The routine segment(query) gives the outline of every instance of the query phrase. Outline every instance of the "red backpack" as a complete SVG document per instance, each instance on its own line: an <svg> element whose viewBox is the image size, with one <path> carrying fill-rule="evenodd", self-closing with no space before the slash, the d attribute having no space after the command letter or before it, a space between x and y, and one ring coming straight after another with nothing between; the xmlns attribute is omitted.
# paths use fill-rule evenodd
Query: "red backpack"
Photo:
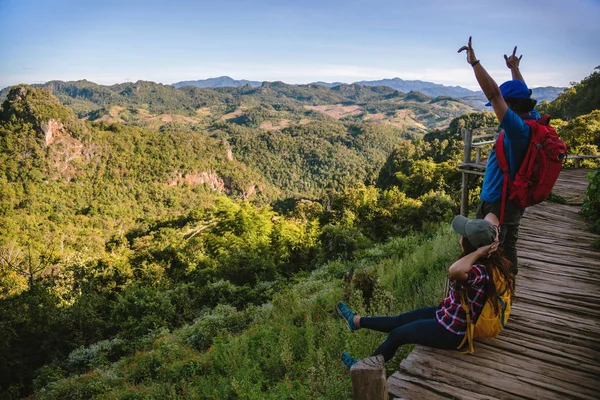
<svg viewBox="0 0 600 400"><path fill-rule="evenodd" d="M513 182L511 182L508 165L504 151L504 130L500 134L496 143L496 155L500 169L504 172L503 190L501 207L500 224L503 223L506 196L519 207L524 208L537 204L548 198L561 170L563 162L566 158L567 152L566 144L559 138L555 129L549 125L550 116L546 114L537 120L524 120L531 128L531 137L526 154Z"/></svg>

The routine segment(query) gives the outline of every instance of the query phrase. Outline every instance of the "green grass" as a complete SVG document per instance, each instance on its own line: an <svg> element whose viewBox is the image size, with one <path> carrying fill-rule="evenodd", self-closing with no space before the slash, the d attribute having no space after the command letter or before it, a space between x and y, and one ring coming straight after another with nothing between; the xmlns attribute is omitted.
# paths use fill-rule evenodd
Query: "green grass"
<svg viewBox="0 0 600 400"><path fill-rule="evenodd" d="M271 303L241 311L222 308L204 316L202 320L173 332L159 332L148 339L146 348L115 363L96 368L83 375L74 375L50 384L33 398L40 399L62 398L69 399L149 399L154 398L177 399L224 398L265 399L323 399L351 397L351 384L349 375L338 359L343 350L357 357L367 357L385 339L385 333L363 330L351 334L334 310L336 302L344 298L353 309L363 315L395 314L415 308L437 304L442 298L447 268L457 254L456 235L446 229L433 236L396 238L367 250L358 260L345 262L336 261L323 265L308 277L276 295ZM388 365L390 374L413 346L405 346ZM367 299L359 283L359 275L373 283L372 295ZM354 283L349 285L341 278L350 270L354 271ZM207 347L192 339L202 335L213 343ZM239 334L239 324L246 324L246 328Z"/></svg>

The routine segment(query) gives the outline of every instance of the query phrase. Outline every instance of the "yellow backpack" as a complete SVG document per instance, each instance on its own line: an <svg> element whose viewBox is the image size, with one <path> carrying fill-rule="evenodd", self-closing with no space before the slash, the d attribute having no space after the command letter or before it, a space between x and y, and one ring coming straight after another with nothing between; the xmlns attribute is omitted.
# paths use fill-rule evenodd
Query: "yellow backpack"
<svg viewBox="0 0 600 400"><path fill-rule="evenodd" d="M465 336L458 349L462 348L467 340L470 347L464 353L469 354L474 352L473 341L474 338L496 338L507 322L511 311L511 294L507 287L504 279L497 271L492 271L492 278L496 288L499 293L495 298L488 298L475 324L471 319L471 315L466 291L466 287L460 290L461 305L466 314L467 327ZM497 313L496 311L496 303L499 305Z"/></svg>

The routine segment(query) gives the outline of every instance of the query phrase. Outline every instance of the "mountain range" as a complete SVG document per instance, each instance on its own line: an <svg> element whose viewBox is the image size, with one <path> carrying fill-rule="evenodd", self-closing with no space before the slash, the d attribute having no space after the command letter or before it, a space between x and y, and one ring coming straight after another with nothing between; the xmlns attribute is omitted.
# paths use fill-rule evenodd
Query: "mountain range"
<svg viewBox="0 0 600 400"><path fill-rule="evenodd" d="M180 88L148 81L129 82L106 86L84 80L72 82L52 81L32 87L47 89L65 105L72 109L79 118L95 121L116 122L159 129L201 130L224 121L249 127L261 127L268 130L280 130L287 127L325 118L357 123L364 122L392 125L399 128L423 134L428 130L447 127L451 120L461 115L479 111L465 101L445 96L431 97L417 91L404 93L387 86L364 86L357 84L342 84L330 87L317 84L291 85L281 82L263 82L258 88L250 85L203 88L189 85ZM0 102L9 93L8 88L0 91Z"/></svg>
<svg viewBox="0 0 600 400"><path fill-rule="evenodd" d="M408 93L412 91L418 91L431 97L445 96L460 99L476 107L481 109L487 101L482 91L475 91L459 86L447 86L431 82L416 80L406 80L396 77L391 79L385 79L369 81L359 81L353 83L363 86L384 86L389 87L404 93ZM178 88L186 86L194 86L204 88L231 87L238 87L249 85L252 87L260 87L263 82L246 80L236 80L227 76L199 80L177 82L171 85ZM546 86L532 89L532 97L538 100L538 102L554 100L565 88L561 87ZM341 82L327 82L319 81L310 83L310 85L319 85L331 88L345 84Z"/></svg>

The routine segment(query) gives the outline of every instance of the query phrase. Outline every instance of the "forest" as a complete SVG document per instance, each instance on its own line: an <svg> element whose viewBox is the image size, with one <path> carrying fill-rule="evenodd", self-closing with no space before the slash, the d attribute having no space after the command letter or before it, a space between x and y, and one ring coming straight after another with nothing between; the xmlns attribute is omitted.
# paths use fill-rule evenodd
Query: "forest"
<svg viewBox="0 0 600 400"><path fill-rule="evenodd" d="M442 296L447 268L458 255L457 238L448 227L459 208L461 177L457 167L462 158L461 128L498 127L495 115L450 98L432 98L417 92L405 94L385 87L293 85L274 82L255 87L205 89L187 86L179 89L150 82L104 86L85 81L69 82L52 81L42 85L18 85L2 92L0 119L0 398L66 399L349 398L352 386L338 355L350 347L357 356L367 356L382 337L375 332L353 336L335 315L335 303L342 298L362 313L397 313L416 307L435 304ZM542 102L537 109L549 115L572 155L597 155L600 144L600 73L598 69L550 102ZM594 168L583 209L593 231L600 232L600 174L595 160L565 162L565 168ZM411 350L407 345L387 367L392 368ZM470 191L471 210L478 201L478 189Z"/></svg>

